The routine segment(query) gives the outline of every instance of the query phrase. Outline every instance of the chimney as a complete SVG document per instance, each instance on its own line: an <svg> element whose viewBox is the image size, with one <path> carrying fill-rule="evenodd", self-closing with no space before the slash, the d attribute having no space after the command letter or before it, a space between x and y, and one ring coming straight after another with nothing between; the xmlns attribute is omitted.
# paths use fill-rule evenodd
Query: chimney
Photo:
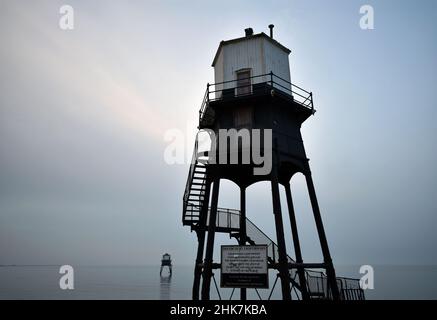
<svg viewBox="0 0 437 320"><path fill-rule="evenodd" d="M248 37L253 35L253 29L251 28L246 28L245 31L245 36Z"/></svg>
<svg viewBox="0 0 437 320"><path fill-rule="evenodd" d="M270 38L274 39L273 38L273 30L274 26L275 25L271 24L268 26L270 30Z"/></svg>

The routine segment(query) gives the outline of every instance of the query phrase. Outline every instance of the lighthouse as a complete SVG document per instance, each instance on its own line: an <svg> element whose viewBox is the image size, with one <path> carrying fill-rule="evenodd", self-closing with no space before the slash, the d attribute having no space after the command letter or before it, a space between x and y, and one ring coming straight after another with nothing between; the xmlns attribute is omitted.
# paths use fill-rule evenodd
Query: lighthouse
<svg viewBox="0 0 437 320"><path fill-rule="evenodd" d="M216 232L225 233L236 239L237 247L230 249L248 253L251 246L265 245L266 250L265 269L277 272L275 284L279 281L283 299L363 299L364 295L357 280L337 277L332 260L317 198L314 184L300 129L303 123L315 113L313 93L292 83L289 61L291 51L274 38L274 26L270 24L268 34L263 32L255 34L252 28L246 28L242 37L220 42L212 63L214 70L214 83L208 83L200 108L198 130L207 132L211 138L211 148L206 152L200 152L196 139L183 199L182 223L197 234L198 245L194 268L193 299L209 300L214 269L223 269L223 261L213 261ZM290 184L291 180L296 173L302 173L305 177L323 261L303 261ZM257 226L249 219L250 213L246 213L246 190L251 184L267 180L271 186L272 211L268 213L276 230L274 240L264 233L261 226ZM239 187L240 208L218 208L221 179L228 179ZM232 277L234 288L240 288L240 298L245 301L248 289L262 287L256 281L252 284L238 281L239 272ZM289 219L291 228L291 239L285 239L283 219ZM285 189L286 199L280 199L280 187ZM281 209L281 200L287 203L288 213ZM241 276L246 279L256 279L250 274ZM262 255L262 247L257 252Z"/></svg>

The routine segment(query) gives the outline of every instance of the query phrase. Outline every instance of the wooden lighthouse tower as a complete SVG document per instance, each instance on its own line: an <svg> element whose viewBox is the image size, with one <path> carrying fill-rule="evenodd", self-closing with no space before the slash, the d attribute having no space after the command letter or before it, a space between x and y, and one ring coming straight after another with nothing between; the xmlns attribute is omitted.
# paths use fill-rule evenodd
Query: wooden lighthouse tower
<svg viewBox="0 0 437 320"><path fill-rule="evenodd" d="M215 232L228 233L237 240L240 246L267 245L268 255L268 268L276 270L281 286L283 299L290 300L293 292L300 299L363 299L364 295L356 280L336 277L318 203L311 173L300 130L302 123L315 112L311 93L291 83L289 60L290 50L273 38L273 25L269 25L270 35L264 33L254 34L251 28L246 29L243 37L221 42L213 61L215 84L208 84L199 114L199 129L212 133L211 150L199 153L197 138L183 199L183 223L197 233L198 244L193 283L193 299L209 299L213 270L221 267L221 263L213 260ZM298 171L305 176L323 258L323 262L303 262L289 180ZM271 182L272 216L276 231L276 241L272 240L250 221L246 214L246 187L261 180ZM218 199L221 179L229 179L240 187L240 209L218 208ZM279 189L281 184L285 189L292 239L285 239ZM223 146L224 141L219 134L230 130L253 133L249 144L239 141L244 135L237 135L237 144ZM253 154L254 150L271 157L270 170L262 174L254 174L261 165L252 158L244 162L245 153ZM240 299L246 300L246 288L241 286ZM287 245L292 243L294 254L287 254ZM254 145L254 136L261 138L262 143ZM239 162L230 161L233 153L238 156Z"/></svg>

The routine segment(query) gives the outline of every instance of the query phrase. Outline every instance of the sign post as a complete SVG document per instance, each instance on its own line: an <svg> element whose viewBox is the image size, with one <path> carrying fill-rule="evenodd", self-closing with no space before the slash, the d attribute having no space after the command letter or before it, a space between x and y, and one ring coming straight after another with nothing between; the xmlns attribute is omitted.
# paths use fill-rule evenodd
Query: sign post
<svg viewBox="0 0 437 320"><path fill-rule="evenodd" d="M221 246L221 287L226 288L268 288L267 245L234 246L230 245Z"/></svg>

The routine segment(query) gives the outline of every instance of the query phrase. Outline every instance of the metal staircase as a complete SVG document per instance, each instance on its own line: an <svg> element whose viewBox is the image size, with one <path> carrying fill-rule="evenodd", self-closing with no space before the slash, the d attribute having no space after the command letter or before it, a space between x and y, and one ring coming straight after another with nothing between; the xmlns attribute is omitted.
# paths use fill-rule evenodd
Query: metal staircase
<svg viewBox="0 0 437 320"><path fill-rule="evenodd" d="M208 165L208 156L207 152L198 153L198 143L196 138L195 145L183 199L183 213L182 217L183 225L190 226L193 231L200 227L199 223L202 210L205 205L208 206L208 203L204 203L205 198L206 184ZM268 251L268 260L270 265L276 265L279 261L279 250L277 244L249 219L246 216L246 240L251 245L267 245ZM227 233L238 240L240 236L240 211L235 209L217 208L216 227L216 232ZM304 270L307 291L311 299L331 299L330 292L328 285L327 277L323 272L312 270ZM342 300L364 300L364 291L360 288L358 279L344 278L336 277ZM298 298L302 297L302 288L300 285L296 267L290 270L290 280L292 287ZM210 207L208 207L205 227L208 227L210 222ZM287 255L288 263L295 263L294 259Z"/></svg>
<svg viewBox="0 0 437 320"><path fill-rule="evenodd" d="M183 201L183 225L188 225L192 227L192 229L197 227L200 219L200 215L202 207L204 204L206 181L206 165L207 159L198 154L198 142L196 138L195 146L186 185Z"/></svg>

